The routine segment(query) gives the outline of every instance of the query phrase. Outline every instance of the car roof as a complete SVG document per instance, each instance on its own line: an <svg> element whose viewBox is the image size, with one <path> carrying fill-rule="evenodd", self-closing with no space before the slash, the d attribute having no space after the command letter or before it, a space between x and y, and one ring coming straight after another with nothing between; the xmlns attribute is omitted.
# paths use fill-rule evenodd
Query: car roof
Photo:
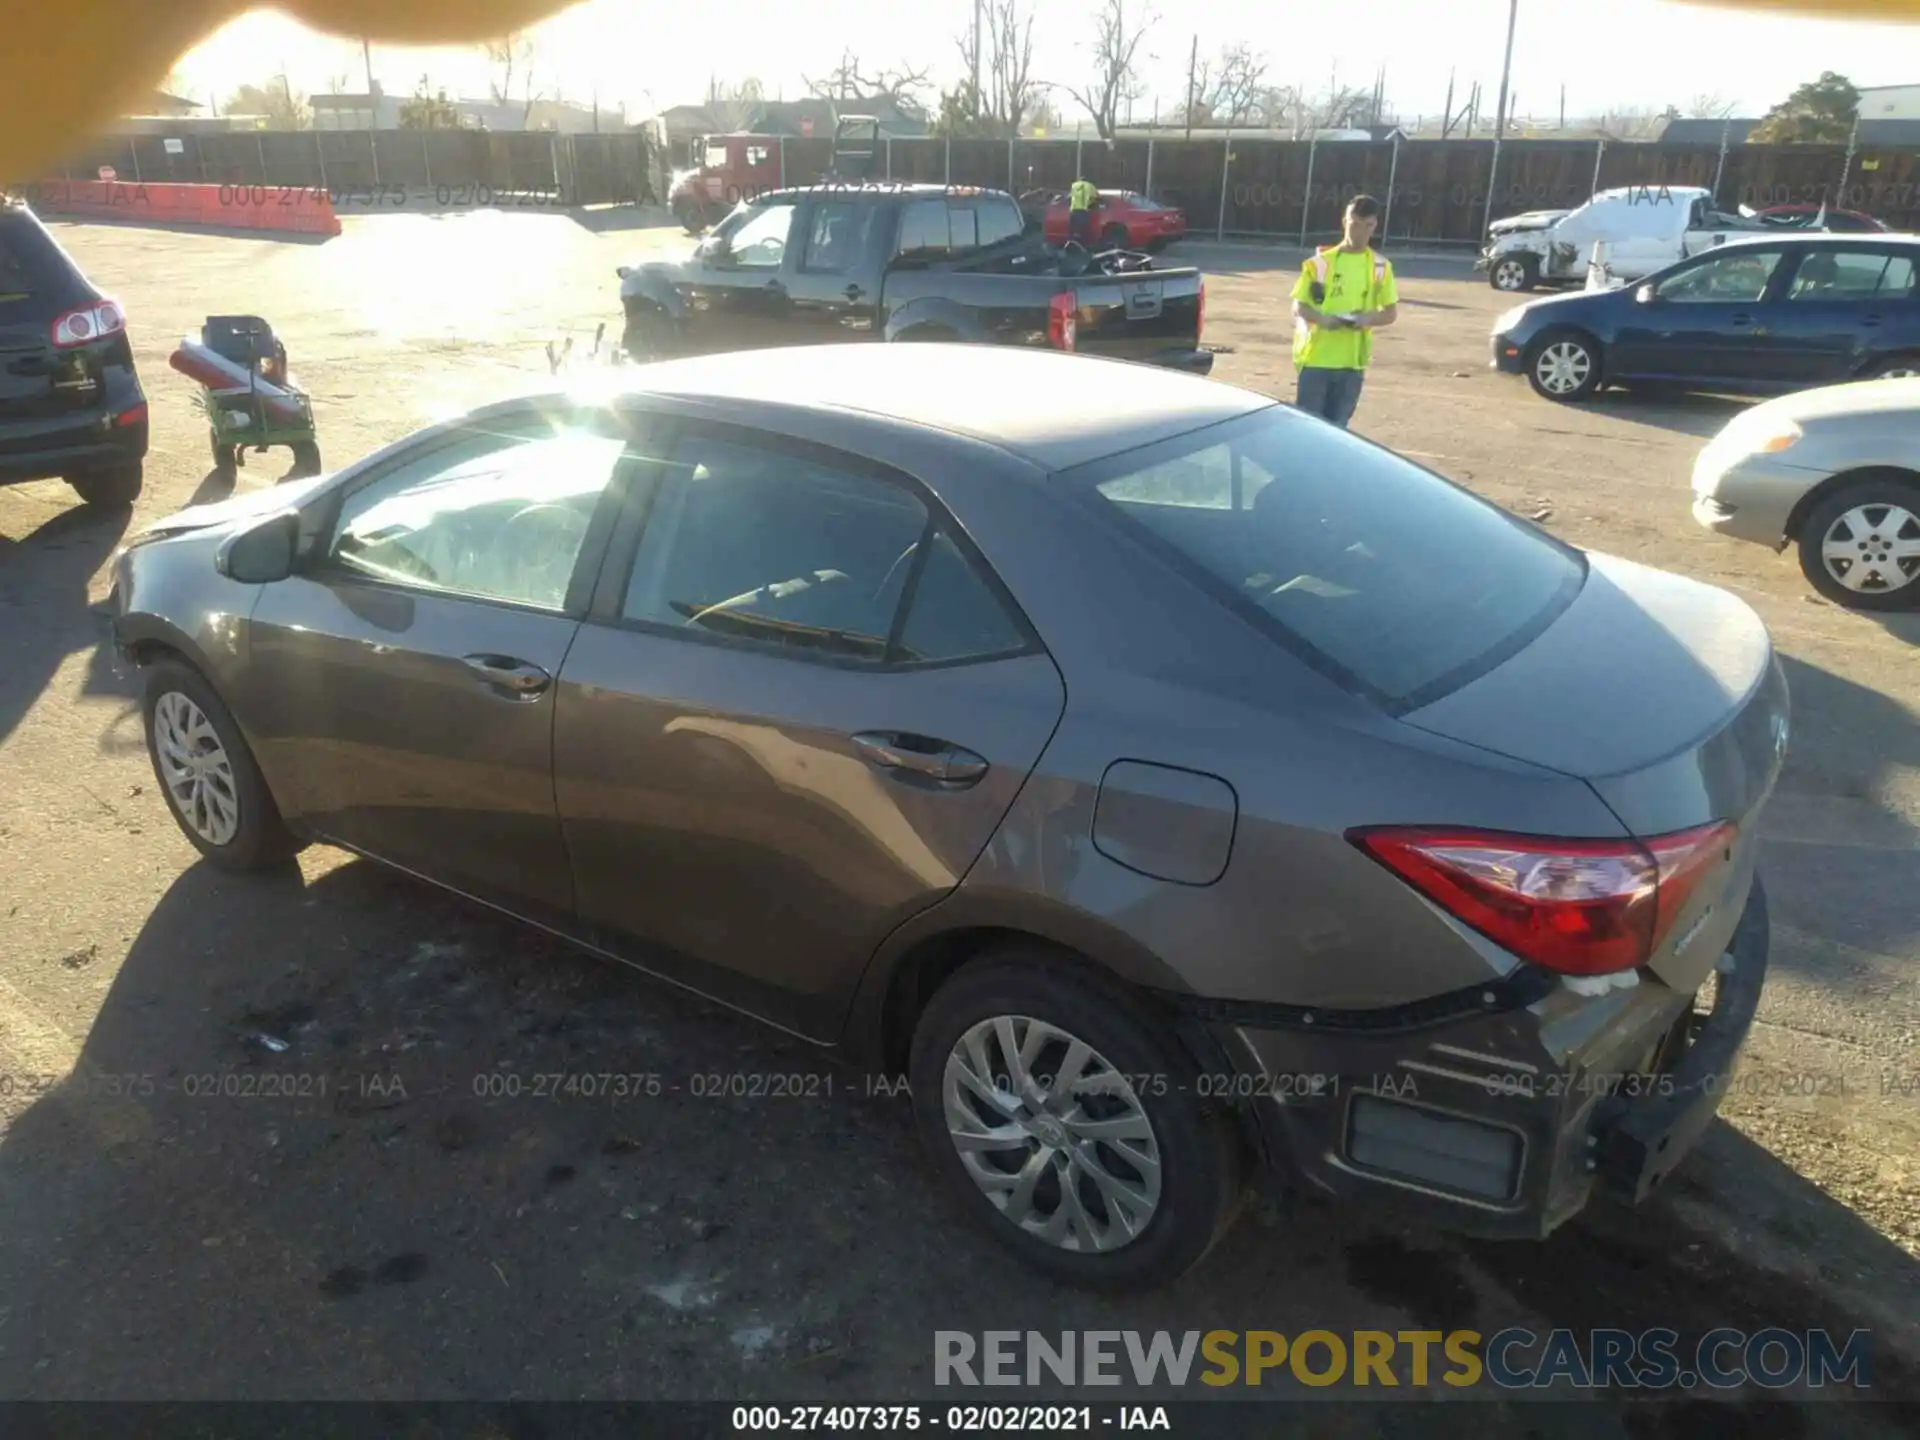
<svg viewBox="0 0 1920 1440"><path fill-rule="evenodd" d="M1856 248L1865 243L1877 247L1890 245L1902 249L1920 249L1920 235L1894 232L1808 232L1790 229L1781 229L1776 231L1745 233L1720 245L1696 253L1707 255L1726 249L1759 247L1772 249L1786 243L1802 250L1816 250L1830 248Z"/></svg>
<svg viewBox="0 0 1920 1440"><path fill-rule="evenodd" d="M1035 348L957 344L848 343L739 352L665 361L601 371L566 393L612 403L622 396L654 396L772 412L781 407L833 412L963 436L998 448L1048 471L1068 469L1277 404L1263 394L1158 367Z"/></svg>

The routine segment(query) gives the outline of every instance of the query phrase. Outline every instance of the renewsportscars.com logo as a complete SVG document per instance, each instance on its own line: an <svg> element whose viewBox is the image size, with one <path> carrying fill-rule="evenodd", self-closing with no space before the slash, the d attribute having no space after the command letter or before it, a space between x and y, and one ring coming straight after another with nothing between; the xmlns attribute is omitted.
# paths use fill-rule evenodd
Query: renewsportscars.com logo
<svg viewBox="0 0 1920 1440"><path fill-rule="evenodd" d="M1748 1384L1768 1389L1838 1385L1871 1388L1869 1332L1857 1329L1840 1341L1827 1331L1717 1329L1686 1343L1676 1330L1552 1330L1543 1335L1517 1326L1484 1337L1479 1331L1306 1331L1291 1336L1275 1331L1131 1331L935 1333L935 1384L942 1386L1189 1386L1254 1386L1292 1382L1309 1386L1528 1388L1729 1389Z"/></svg>

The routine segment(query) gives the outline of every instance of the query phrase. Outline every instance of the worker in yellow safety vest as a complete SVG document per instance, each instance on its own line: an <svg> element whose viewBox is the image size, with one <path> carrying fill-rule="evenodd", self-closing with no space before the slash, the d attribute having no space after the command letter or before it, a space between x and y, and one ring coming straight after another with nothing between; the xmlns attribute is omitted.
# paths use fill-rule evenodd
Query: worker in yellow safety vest
<svg viewBox="0 0 1920 1440"><path fill-rule="evenodd" d="M1351 201L1344 214L1342 239L1337 245L1321 247L1307 263L1291 294L1295 331L1293 358L1298 372L1296 406L1344 429L1357 405L1372 350L1372 332L1397 320L1397 288L1391 264L1372 250L1371 243L1380 215L1379 201L1362 194Z"/></svg>
<svg viewBox="0 0 1920 1440"><path fill-rule="evenodd" d="M1098 199L1098 189L1082 176L1072 184L1069 193L1068 238L1084 245L1089 240L1092 230L1092 210Z"/></svg>

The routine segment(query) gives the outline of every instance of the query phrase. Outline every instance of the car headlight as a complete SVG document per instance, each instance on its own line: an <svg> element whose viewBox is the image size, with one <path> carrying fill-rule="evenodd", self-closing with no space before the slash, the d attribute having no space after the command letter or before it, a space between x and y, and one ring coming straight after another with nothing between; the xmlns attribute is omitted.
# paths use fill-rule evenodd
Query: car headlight
<svg viewBox="0 0 1920 1440"><path fill-rule="evenodd" d="M1520 321L1524 314L1527 307L1523 304L1512 308L1500 316L1495 322L1493 329L1493 334L1501 334L1515 327Z"/></svg>

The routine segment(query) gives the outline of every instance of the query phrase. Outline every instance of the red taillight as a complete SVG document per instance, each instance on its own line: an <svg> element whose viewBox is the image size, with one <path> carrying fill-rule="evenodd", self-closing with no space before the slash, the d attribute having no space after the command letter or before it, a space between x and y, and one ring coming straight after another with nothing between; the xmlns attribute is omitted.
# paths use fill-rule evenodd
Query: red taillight
<svg viewBox="0 0 1920 1440"><path fill-rule="evenodd" d="M1077 334L1077 297L1071 290L1054 295L1049 305L1048 340L1051 347L1066 351L1072 351L1076 348Z"/></svg>
<svg viewBox="0 0 1920 1440"><path fill-rule="evenodd" d="M70 348L120 332L125 330L124 314L114 301L101 301L93 305L65 312L54 320L51 330L52 344L58 348Z"/></svg>
<svg viewBox="0 0 1920 1440"><path fill-rule="evenodd" d="M1204 331L1206 308L1206 290L1204 276L1199 279L1198 300L1198 312L1196 328L1196 343L1203 336Z"/></svg>
<svg viewBox="0 0 1920 1440"><path fill-rule="evenodd" d="M115 416L114 423L116 427L127 427L146 422L148 418L148 407L146 403L142 402Z"/></svg>
<svg viewBox="0 0 1920 1440"><path fill-rule="evenodd" d="M1642 967L1664 939L1700 881L1730 849L1738 832L1732 824L1714 824L1641 841L1544 838L1450 829L1388 828L1355 831L1350 840L1458 919L1529 962L1567 974L1595 976Z"/></svg>

